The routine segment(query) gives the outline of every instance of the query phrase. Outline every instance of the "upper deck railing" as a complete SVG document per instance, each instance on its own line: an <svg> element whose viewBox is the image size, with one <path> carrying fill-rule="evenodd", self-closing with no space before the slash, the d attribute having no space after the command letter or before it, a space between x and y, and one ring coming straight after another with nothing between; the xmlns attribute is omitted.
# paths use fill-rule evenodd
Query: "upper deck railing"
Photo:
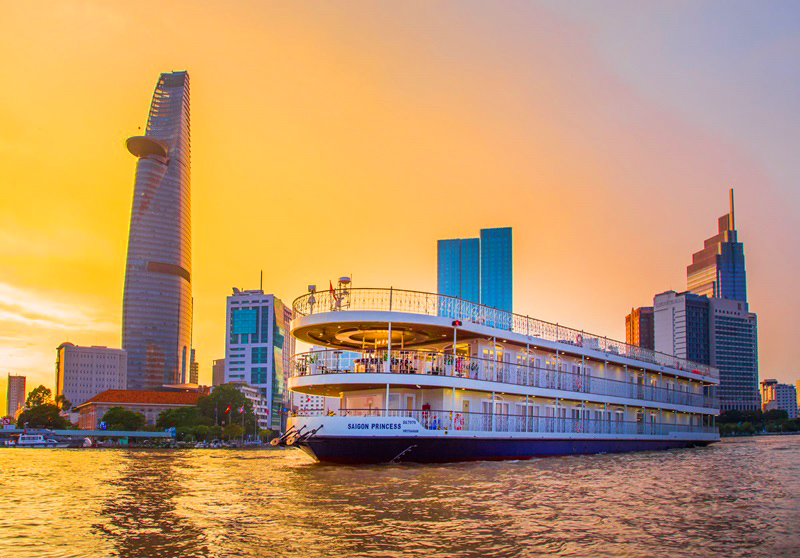
<svg viewBox="0 0 800 558"><path fill-rule="evenodd" d="M323 350L296 354L291 357L290 376L312 376L326 374L403 374L437 376L486 381L567 392L561 396L578 399L579 394L604 395L635 399L648 402L685 405L716 409L720 406L718 398L705 393L701 384L696 382L686 385L656 377L633 376L623 381L616 379L594 376L586 366L577 372L568 371L573 363L547 361L541 366L535 366L535 360L521 363L499 361L483 358L410 350L391 351L391 363L387 351L367 351L363 353L334 350ZM415 383L412 379L406 377L407 382Z"/></svg>
<svg viewBox="0 0 800 558"><path fill-rule="evenodd" d="M351 288L311 293L298 297L293 303L294 311L300 315L337 311L387 311L443 317L496 328L532 337L589 349L616 356L624 357L652 364L688 371L695 371L705 376L719 379L719 371L713 367L674 356L556 324L500 310L476 303L445 295L400 289Z"/></svg>

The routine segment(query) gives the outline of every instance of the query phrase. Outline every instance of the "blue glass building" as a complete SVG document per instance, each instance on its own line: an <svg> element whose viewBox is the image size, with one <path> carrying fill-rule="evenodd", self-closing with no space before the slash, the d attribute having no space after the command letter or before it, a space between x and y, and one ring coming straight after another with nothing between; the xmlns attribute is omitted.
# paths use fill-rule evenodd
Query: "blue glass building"
<svg viewBox="0 0 800 558"><path fill-rule="evenodd" d="M706 240L702 250L693 254L692 264L687 267L687 286L690 292L708 297L742 301L747 302L745 262L743 244L738 241L738 235L735 228L733 190L730 190L730 212L718 219L718 234Z"/></svg>
<svg viewBox="0 0 800 558"><path fill-rule="evenodd" d="M509 312L513 311L512 258L512 235L510 226L503 228L481 229L479 238L439 240L437 244L437 279L438 293L478 303Z"/></svg>
<svg viewBox="0 0 800 558"><path fill-rule="evenodd" d="M470 239L457 239L439 240L437 244L438 284L438 293L477 303L480 303L480 241L476 238Z"/></svg>
<svg viewBox="0 0 800 558"><path fill-rule="evenodd" d="M481 285L481 304L508 312L513 312L512 279L512 234L510 226L503 228L481 229L480 233Z"/></svg>

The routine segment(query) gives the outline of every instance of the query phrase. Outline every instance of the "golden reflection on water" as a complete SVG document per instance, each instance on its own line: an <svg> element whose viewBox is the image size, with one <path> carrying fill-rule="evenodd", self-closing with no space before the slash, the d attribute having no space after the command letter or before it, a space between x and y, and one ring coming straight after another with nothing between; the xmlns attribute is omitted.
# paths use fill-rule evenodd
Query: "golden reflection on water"
<svg viewBox="0 0 800 558"><path fill-rule="evenodd" d="M4 473L0 481L0 556L189 556L390 555L400 552L437 555L531 555L550 553L581 555L623 555L736 556L800 554L800 436L726 441L705 449L542 459L527 462L473 463L442 465L336 466L317 465L297 450L232 451L224 450L0 450Z"/></svg>

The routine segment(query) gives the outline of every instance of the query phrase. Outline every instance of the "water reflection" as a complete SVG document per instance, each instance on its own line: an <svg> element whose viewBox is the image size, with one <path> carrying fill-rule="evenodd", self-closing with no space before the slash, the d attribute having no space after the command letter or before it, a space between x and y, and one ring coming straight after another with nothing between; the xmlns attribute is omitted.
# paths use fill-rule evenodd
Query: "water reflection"
<svg viewBox="0 0 800 558"><path fill-rule="evenodd" d="M293 450L239 452L199 450L180 452L116 451L37 452L39 459L23 462L23 450L6 450L9 474L2 480L24 488L0 502L0 518L28 516L26 521L0 520L0 555L83 555L164 556L191 555L286 556L299 553L306 555L373 555L398 553L505 556L556 553L584 555L626 555L735 556L800 554L800 436L727 441L704 449L665 452L556 458L522 462L453 464L445 465L325 466L311 463L304 454ZM43 525L50 524L68 544L42 545Z"/></svg>

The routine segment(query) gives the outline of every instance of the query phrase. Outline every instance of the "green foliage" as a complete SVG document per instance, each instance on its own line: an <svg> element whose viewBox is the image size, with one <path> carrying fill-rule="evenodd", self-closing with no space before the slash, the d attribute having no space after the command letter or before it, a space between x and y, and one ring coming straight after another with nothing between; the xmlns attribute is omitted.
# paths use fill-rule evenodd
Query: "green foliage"
<svg viewBox="0 0 800 558"><path fill-rule="evenodd" d="M227 425L235 424L242 425L242 417L237 410L244 404L245 410L244 415L244 429L249 432L255 431L255 419L251 402L232 384L222 384L214 388L209 396L199 398L197 405L202 416L211 420L210 424ZM230 404L230 410L228 414L223 413Z"/></svg>
<svg viewBox="0 0 800 558"><path fill-rule="evenodd" d="M223 432L223 438L230 440L234 440L242 438L244 431L241 425L233 423L225 426Z"/></svg>
<svg viewBox="0 0 800 558"><path fill-rule="evenodd" d="M788 420L788 413L784 410L774 409L766 412L758 411L725 411L718 417L717 422L721 436L751 435L757 432L765 431L770 432L795 432L800 431L800 420Z"/></svg>
<svg viewBox="0 0 800 558"><path fill-rule="evenodd" d="M192 428L192 433L196 440L201 441L210 440L210 427L205 425L199 425Z"/></svg>
<svg viewBox="0 0 800 558"><path fill-rule="evenodd" d="M53 404L41 404L25 410L17 417L17 426L20 428L35 428L68 429L71 425L68 420L60 416L58 407Z"/></svg>
<svg viewBox="0 0 800 558"><path fill-rule="evenodd" d="M156 425L159 429L174 427L178 428L183 427L194 427L200 425L210 426L214 422L207 417L203 416L197 406L189 406L165 410L160 413L156 421Z"/></svg>
<svg viewBox="0 0 800 558"><path fill-rule="evenodd" d="M26 401L26 406L30 408L53 403L52 394L51 390L43 385L41 385L29 392Z"/></svg>
<svg viewBox="0 0 800 558"><path fill-rule="evenodd" d="M786 410L773 409L763 413L763 421L767 422L776 421L786 420L789 418Z"/></svg>
<svg viewBox="0 0 800 558"><path fill-rule="evenodd" d="M134 431L143 430L146 424L146 420L144 415L119 407L112 407L104 414L101 420L106 423L107 430Z"/></svg>
<svg viewBox="0 0 800 558"><path fill-rule="evenodd" d="M71 402L65 398L63 394L56 396L55 400L55 404L64 412L69 411L72 406Z"/></svg>

